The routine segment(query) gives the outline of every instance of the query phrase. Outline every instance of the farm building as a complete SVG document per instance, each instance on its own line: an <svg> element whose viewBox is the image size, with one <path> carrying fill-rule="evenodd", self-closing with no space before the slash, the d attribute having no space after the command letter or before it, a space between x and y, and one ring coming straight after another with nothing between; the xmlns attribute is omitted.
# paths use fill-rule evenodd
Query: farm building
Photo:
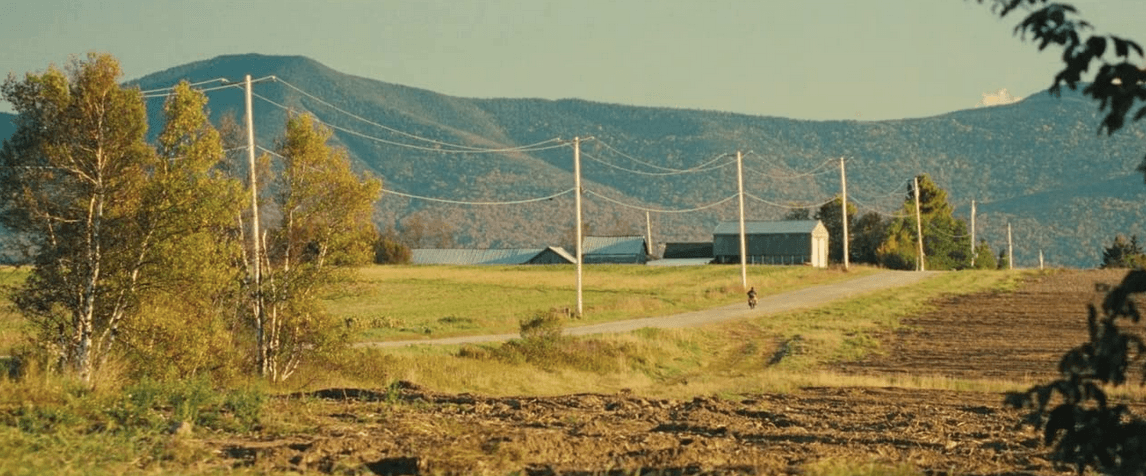
<svg viewBox="0 0 1146 476"><path fill-rule="evenodd" d="M546 248L529 260L526 264L576 264L576 259L575 255L570 253L560 246L551 246Z"/></svg>
<svg viewBox="0 0 1146 476"><path fill-rule="evenodd" d="M664 244L664 251L662 255L664 259L680 259L709 258L713 257L713 242L670 242Z"/></svg>
<svg viewBox="0 0 1146 476"><path fill-rule="evenodd" d="M745 229L747 262L754 264L807 264L817 267L827 267L828 257L828 230L819 220L794 220L792 221L771 221L745 222ZM716 263L740 263L740 230L738 222L722 222L715 228L713 240L713 252Z"/></svg>
<svg viewBox="0 0 1146 476"><path fill-rule="evenodd" d="M412 249L411 263L416 264L455 265L506 265L529 264L565 264L574 263L577 259L560 247L548 247L532 249Z"/></svg>
<svg viewBox="0 0 1146 476"><path fill-rule="evenodd" d="M645 238L641 236L616 236L612 237L596 236L589 236L584 238L582 247L583 263L590 264L611 263L634 264L645 264L648 260L647 248Z"/></svg>

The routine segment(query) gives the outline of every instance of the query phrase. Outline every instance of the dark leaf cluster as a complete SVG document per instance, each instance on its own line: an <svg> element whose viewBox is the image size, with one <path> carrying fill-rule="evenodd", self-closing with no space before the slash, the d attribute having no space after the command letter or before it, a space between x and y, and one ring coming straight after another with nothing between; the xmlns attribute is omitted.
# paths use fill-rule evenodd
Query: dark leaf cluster
<svg viewBox="0 0 1146 476"><path fill-rule="evenodd" d="M1108 292L1100 310L1090 305L1088 317L1088 341L1066 353L1059 363L1060 378L1045 385L1037 385L1024 392L1011 392L1006 397L1006 403L1016 408L1031 409L1025 421L1043 430L1045 444L1054 446L1054 457L1075 467L1081 475L1088 467L1107 474L1146 475L1146 420L1132 413L1126 404L1111 405L1104 388L1125 384L1134 367L1142 364L1146 346L1140 331L1130 330L1141 323L1141 314L1132 298L1146 291L1146 271L1136 270L1130 272L1119 285ZM1141 376L1146 378L1146 365L1138 369Z"/></svg>

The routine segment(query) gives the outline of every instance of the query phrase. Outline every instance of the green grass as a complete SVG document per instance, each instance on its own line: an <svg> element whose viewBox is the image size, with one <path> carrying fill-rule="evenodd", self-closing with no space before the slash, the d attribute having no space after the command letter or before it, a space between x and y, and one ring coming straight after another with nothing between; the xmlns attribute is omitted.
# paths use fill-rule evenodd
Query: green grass
<svg viewBox="0 0 1146 476"><path fill-rule="evenodd" d="M574 266L556 266L453 267L447 266L375 266L362 268L353 282L342 287L327 300L328 308L355 329L357 340L394 340L517 332L518 323L538 312L553 309L576 309L576 276ZM744 295L739 266L650 267L626 265L594 265L584 267L582 288L584 317L569 325L578 325L699 310L742 301ZM807 267L751 266L748 270L748 282L764 296L809 286L854 278L875 272L872 268L853 267L851 272Z"/></svg>
<svg viewBox="0 0 1146 476"><path fill-rule="evenodd" d="M24 342L26 326L25 321L13 308L8 298L8 294L13 287L23 282L28 274L28 268L17 268L9 266L0 266L0 293L4 294L0 298L0 355L10 355L13 348Z"/></svg>
<svg viewBox="0 0 1146 476"><path fill-rule="evenodd" d="M898 328L902 318L928 310L928 302L948 294L1013 289L1025 272L966 271L941 274L916 285L873 293L815 309L792 312L692 329L643 329L629 333L563 339L544 348L531 348L527 341L460 347L421 346L384 350L358 350L354 360L359 369L369 368L367 381L409 380L445 391L497 394L559 394L591 391L610 392L624 388L651 395L677 397L711 394L736 395L758 392L789 391L806 385L885 385L977 389L1016 389L1024 383L964 382L935 378L896 381L835 375L824 370L826 364L857 359L880 350L879 337ZM341 377L353 380L356 370L346 368ZM786 346L788 350L778 359L779 350Z"/></svg>

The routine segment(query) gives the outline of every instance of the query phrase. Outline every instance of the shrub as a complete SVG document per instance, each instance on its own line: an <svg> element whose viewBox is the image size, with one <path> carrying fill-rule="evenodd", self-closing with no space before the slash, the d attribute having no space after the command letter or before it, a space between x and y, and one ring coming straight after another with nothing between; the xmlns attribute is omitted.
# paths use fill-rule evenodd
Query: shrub
<svg viewBox="0 0 1146 476"><path fill-rule="evenodd" d="M552 343L560 340L564 327L565 315L556 309L552 309L546 312L538 312L531 318L526 320L520 321L519 325L521 338L526 341L538 341L548 343Z"/></svg>

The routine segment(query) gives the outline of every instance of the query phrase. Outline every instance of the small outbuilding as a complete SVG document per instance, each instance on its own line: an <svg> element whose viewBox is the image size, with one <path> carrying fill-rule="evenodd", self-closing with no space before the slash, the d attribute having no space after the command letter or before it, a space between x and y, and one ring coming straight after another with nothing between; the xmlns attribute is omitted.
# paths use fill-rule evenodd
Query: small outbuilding
<svg viewBox="0 0 1146 476"><path fill-rule="evenodd" d="M825 268L828 264L828 231L820 220L787 220L785 221L763 221L745 222L746 262L753 264L774 264L789 265L802 264ZM713 237L713 247L714 261L718 263L740 263L740 222L724 222L717 225Z"/></svg>
<svg viewBox="0 0 1146 476"><path fill-rule="evenodd" d="M641 236L586 236L583 241L582 247L583 263L590 264L612 263L625 264L645 264L648 260L647 246L645 238Z"/></svg>

